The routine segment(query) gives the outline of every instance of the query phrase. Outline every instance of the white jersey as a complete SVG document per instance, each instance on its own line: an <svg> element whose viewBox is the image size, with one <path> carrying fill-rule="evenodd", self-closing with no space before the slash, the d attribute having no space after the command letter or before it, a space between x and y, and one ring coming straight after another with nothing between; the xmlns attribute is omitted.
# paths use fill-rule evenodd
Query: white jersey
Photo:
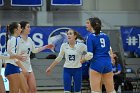
<svg viewBox="0 0 140 93"><path fill-rule="evenodd" d="M76 42L75 46L73 47L75 48L71 48L68 43L63 43L61 46L61 47L58 57L61 56L63 56L65 53L65 60L64 67L69 68L78 68L82 66L82 63L81 65L80 61L84 52L87 52L87 46L83 43Z"/></svg>
<svg viewBox="0 0 140 93"><path fill-rule="evenodd" d="M2 51L0 51L0 72L1 74L2 62L3 64L5 59L6 60L10 59L10 55L6 53L2 53Z"/></svg>
<svg viewBox="0 0 140 93"><path fill-rule="evenodd" d="M32 72L32 68L30 60L30 56L31 52L36 53L38 52L38 48L35 48L35 44L34 43L30 37L28 37L27 40L23 40L23 38L20 38L19 45L19 53L18 54L24 53L24 57L25 56L28 58L23 62L22 63L22 64L26 69L28 72Z"/></svg>
<svg viewBox="0 0 140 93"><path fill-rule="evenodd" d="M7 53L11 55L14 54L12 55L16 55L18 51L18 44L19 38L13 36L8 40L7 45ZM16 66L18 66L15 62L18 60L14 59L8 59L10 60L5 60L6 63L10 63Z"/></svg>
<svg viewBox="0 0 140 93"><path fill-rule="evenodd" d="M3 60L7 60L10 59L10 55L8 54L2 54L0 51L0 72L1 74L2 63L5 61Z"/></svg>

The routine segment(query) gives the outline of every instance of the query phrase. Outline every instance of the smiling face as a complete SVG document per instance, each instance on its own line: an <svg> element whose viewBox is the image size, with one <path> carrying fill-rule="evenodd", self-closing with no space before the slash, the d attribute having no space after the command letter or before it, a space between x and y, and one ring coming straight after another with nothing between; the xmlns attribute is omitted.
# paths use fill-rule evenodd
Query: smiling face
<svg viewBox="0 0 140 93"><path fill-rule="evenodd" d="M68 30L67 34L68 40L69 42L77 40L76 39L77 35L75 35L73 30Z"/></svg>

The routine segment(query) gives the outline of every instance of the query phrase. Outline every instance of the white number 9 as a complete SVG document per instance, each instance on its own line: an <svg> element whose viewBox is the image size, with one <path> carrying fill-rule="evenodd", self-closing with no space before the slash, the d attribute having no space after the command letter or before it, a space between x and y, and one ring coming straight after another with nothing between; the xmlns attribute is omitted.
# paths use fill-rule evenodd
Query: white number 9
<svg viewBox="0 0 140 93"><path fill-rule="evenodd" d="M105 46L105 39L104 38L100 38L101 47L104 48Z"/></svg>

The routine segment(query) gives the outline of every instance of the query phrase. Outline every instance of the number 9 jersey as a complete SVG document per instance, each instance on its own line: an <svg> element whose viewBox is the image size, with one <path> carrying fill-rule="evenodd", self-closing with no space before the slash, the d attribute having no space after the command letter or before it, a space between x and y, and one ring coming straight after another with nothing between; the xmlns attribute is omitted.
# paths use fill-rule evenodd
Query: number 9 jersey
<svg viewBox="0 0 140 93"><path fill-rule="evenodd" d="M110 47L110 42L109 38L105 33L101 32L99 35L95 35L94 33L89 34L89 35L87 39L87 46L88 52L92 52L94 56L93 59L95 59L101 57L107 57L111 55L109 55Z"/></svg>
<svg viewBox="0 0 140 93"><path fill-rule="evenodd" d="M110 42L109 37L105 34L101 32L100 34L96 35L94 34L96 33L93 33L89 34L88 38L87 39L87 46L88 52L92 52L94 56L93 57L90 61L91 65L90 63L90 68L98 72L103 73L107 73L112 71L111 59L109 54L110 48Z"/></svg>

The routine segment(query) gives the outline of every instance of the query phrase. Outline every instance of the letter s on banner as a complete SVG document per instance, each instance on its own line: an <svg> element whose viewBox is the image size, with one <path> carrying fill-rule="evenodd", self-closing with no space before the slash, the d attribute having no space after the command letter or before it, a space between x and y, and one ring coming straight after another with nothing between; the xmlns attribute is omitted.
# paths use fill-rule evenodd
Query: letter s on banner
<svg viewBox="0 0 140 93"><path fill-rule="evenodd" d="M0 44L1 48L5 48L6 46L5 39L6 33L0 33Z"/></svg>
<svg viewBox="0 0 140 93"><path fill-rule="evenodd" d="M35 47L39 47L43 46L43 35L40 33L36 33L34 34L33 34L32 38L34 42L35 40ZM39 44L36 44L37 43Z"/></svg>

